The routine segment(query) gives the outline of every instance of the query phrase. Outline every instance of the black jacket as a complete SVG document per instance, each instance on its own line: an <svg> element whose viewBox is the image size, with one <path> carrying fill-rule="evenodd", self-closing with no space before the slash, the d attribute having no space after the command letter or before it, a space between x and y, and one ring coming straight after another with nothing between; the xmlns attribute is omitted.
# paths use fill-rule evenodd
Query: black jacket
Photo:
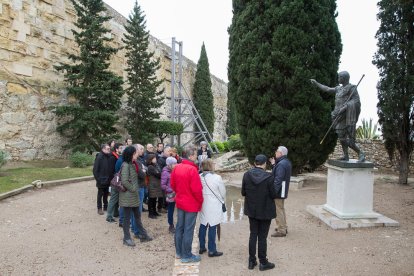
<svg viewBox="0 0 414 276"><path fill-rule="evenodd" d="M284 199L286 199L288 196L289 187L292 169L292 167L291 163L287 158L286 156L282 156L276 160L276 162L272 170L272 173L274 177L274 186L276 190L277 194L277 198Z"/></svg>
<svg viewBox="0 0 414 276"><path fill-rule="evenodd" d="M93 170L93 174L96 181L96 186L99 188L104 188L109 187L109 186L114 174L114 166L112 166L111 157L110 159L111 154L104 154L103 152L99 152L96 157L94 164Z"/></svg>
<svg viewBox="0 0 414 276"><path fill-rule="evenodd" d="M157 163L161 170L162 172L162 170L166 165L166 161L167 157L163 155L157 159Z"/></svg>
<svg viewBox="0 0 414 276"><path fill-rule="evenodd" d="M276 191L274 188L274 178L272 174L266 171L261 168L255 167L244 174L242 182L242 188L241 193L245 198L244 213L249 217L254 218L260 220L270 220L276 217L276 208L274 200L276 197Z"/></svg>

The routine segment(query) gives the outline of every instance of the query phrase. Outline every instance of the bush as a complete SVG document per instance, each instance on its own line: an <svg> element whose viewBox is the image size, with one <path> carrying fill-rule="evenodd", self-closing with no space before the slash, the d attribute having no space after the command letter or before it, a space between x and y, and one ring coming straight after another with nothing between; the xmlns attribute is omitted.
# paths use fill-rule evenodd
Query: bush
<svg viewBox="0 0 414 276"><path fill-rule="evenodd" d="M224 151L226 152L230 151L229 148L229 141L223 141L222 143L224 147Z"/></svg>
<svg viewBox="0 0 414 276"><path fill-rule="evenodd" d="M9 156L7 152L0 150L0 168L4 165L6 164L10 157Z"/></svg>
<svg viewBox="0 0 414 276"><path fill-rule="evenodd" d="M213 141L209 143L210 146L213 151L215 151L214 145L216 146L218 151L220 152L224 152L225 151L225 147L223 143L224 142L217 141Z"/></svg>
<svg viewBox="0 0 414 276"><path fill-rule="evenodd" d="M88 166L93 165L94 161L94 156L93 156L89 154L79 152L75 152L70 155L69 159L73 167L82 168Z"/></svg>
<svg viewBox="0 0 414 276"><path fill-rule="evenodd" d="M243 145L240 136L240 134L235 134L237 135L231 135L228 141L229 145L229 150L234 151L239 150L243 150Z"/></svg>

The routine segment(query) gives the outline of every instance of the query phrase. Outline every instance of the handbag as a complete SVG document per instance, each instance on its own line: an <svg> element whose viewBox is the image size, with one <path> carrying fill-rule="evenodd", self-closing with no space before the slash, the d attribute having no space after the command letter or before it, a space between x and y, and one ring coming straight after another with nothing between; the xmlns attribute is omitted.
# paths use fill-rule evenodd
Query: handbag
<svg viewBox="0 0 414 276"><path fill-rule="evenodd" d="M222 212L225 213L227 211L225 203L221 201L218 197L212 190L209 186L205 178L204 173L203 175L204 180L206 184L206 185L213 194L219 201L221 204L222 202Z"/></svg>
<svg viewBox="0 0 414 276"><path fill-rule="evenodd" d="M175 198L176 194L175 192L170 192L172 193L166 193L166 201L170 203L173 202L175 202Z"/></svg>
<svg viewBox="0 0 414 276"><path fill-rule="evenodd" d="M122 173L123 164L119 172L116 173L110 183L111 187L113 188L119 192L126 192L127 189L122 185L121 176L121 171Z"/></svg>

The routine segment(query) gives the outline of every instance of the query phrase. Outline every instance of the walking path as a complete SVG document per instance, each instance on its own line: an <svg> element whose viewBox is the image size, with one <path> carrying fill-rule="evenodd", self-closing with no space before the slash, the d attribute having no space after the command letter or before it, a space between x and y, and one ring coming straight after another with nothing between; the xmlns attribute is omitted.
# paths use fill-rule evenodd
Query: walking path
<svg viewBox="0 0 414 276"><path fill-rule="evenodd" d="M0 275L162 275L183 275L184 271L192 275L254 275L258 273L258 269L251 271L247 269L247 252L249 229L246 217L236 215L234 224L230 222L222 225L221 241L217 243L218 250L224 252L223 257L209 258L204 254L200 263L189 266L182 266L175 258L173 236L169 234L166 215L151 221L144 212L143 224L154 238L153 242L141 243L136 239L137 247L131 248L122 245L122 229L116 224L107 223L104 216L99 216L96 212L96 189L94 180L78 183L31 191L0 201ZM374 210L400 222L400 228L383 228L334 231L304 211L307 204L325 204L326 192L326 180L324 174L312 176L303 189L290 192L286 203L287 221L289 228L289 235L285 238L268 238L268 259L276 264L276 270L261 273L261 275L360 275L412 275L414 268L414 191L413 186L398 186L394 177L376 177L374 188ZM229 188L228 200L233 201L235 209L240 208L241 200L240 191L235 188ZM238 185L241 174L222 174L229 184ZM198 238L194 237L194 253L198 251Z"/></svg>

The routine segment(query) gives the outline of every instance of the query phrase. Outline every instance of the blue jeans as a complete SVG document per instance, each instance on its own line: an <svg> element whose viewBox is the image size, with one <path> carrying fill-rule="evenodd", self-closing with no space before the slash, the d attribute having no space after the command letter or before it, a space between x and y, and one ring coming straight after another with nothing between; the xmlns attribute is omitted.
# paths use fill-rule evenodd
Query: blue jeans
<svg viewBox="0 0 414 276"><path fill-rule="evenodd" d="M206 240L206 236L207 228L209 229L208 232L208 249L209 253L214 253L217 251L216 248L216 244L215 242L217 225L213 226L206 226L202 224L200 224L199 233L199 237L200 249L205 249Z"/></svg>
<svg viewBox="0 0 414 276"><path fill-rule="evenodd" d="M197 216L197 212L187 212L178 208L177 209L177 222L176 226L175 239L176 255L182 258L190 258L194 255L191 253L194 230Z"/></svg>
<svg viewBox="0 0 414 276"><path fill-rule="evenodd" d="M173 218L175 206L175 202L169 202L168 205L168 213L167 217L168 219L168 223L170 226L173 225Z"/></svg>
<svg viewBox="0 0 414 276"><path fill-rule="evenodd" d="M143 207L143 203L145 194L145 189L147 188L143 187L141 188L139 188L139 195L140 201L139 210L142 214Z"/></svg>

